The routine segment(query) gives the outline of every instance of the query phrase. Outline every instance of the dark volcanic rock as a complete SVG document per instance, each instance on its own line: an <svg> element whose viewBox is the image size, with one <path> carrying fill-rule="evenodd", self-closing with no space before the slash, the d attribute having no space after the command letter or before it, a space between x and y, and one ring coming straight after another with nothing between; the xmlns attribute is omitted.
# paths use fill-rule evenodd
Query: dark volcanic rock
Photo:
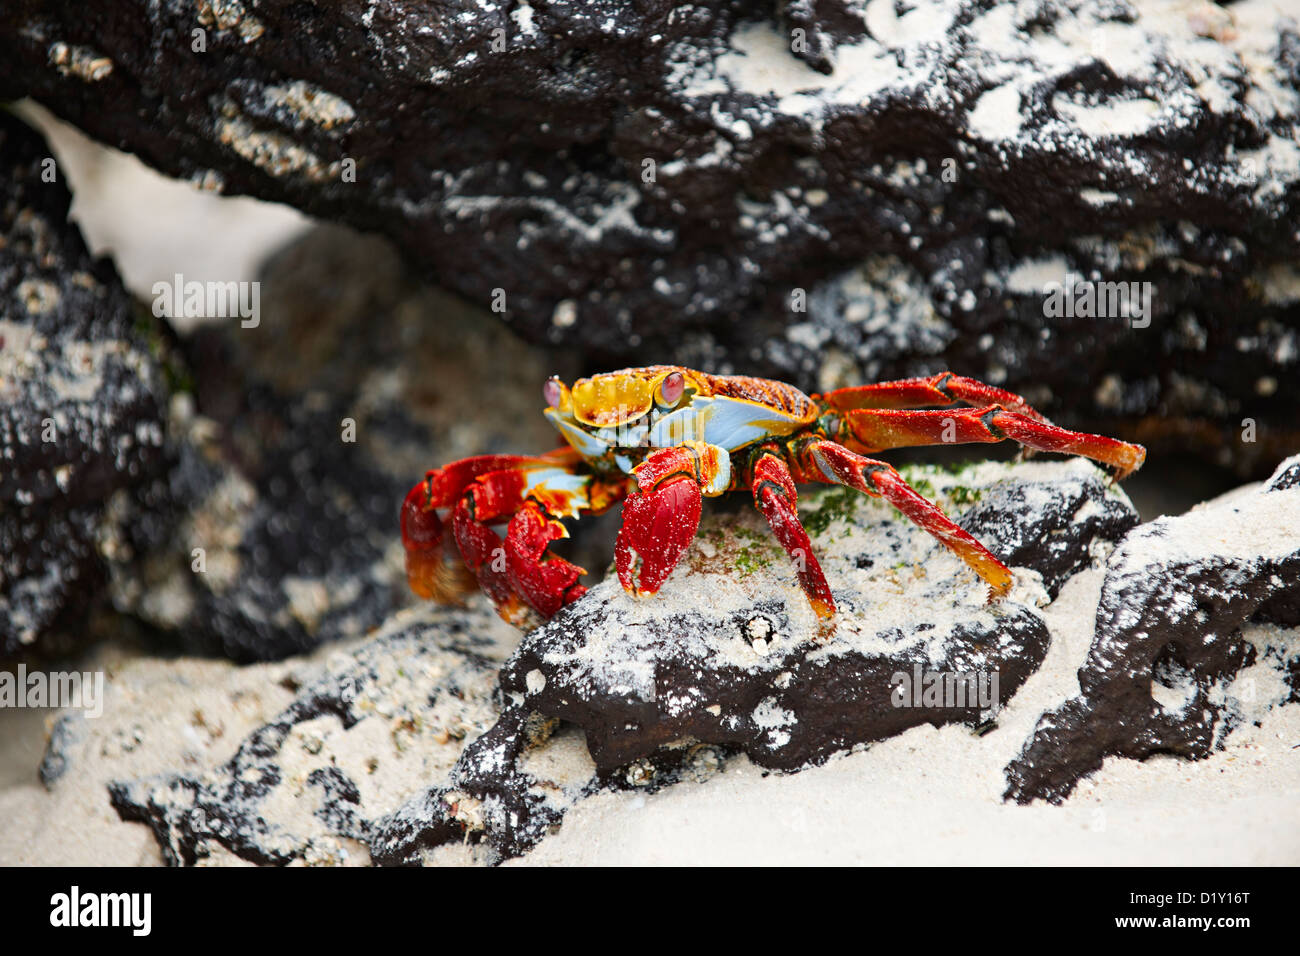
<svg viewBox="0 0 1300 956"><path fill-rule="evenodd" d="M525 853L560 826L566 811L577 802L600 792L637 790L648 793L689 780L702 781L720 770L729 750L683 740L615 771L601 773L592 762L582 730L532 711L526 704L508 707L493 728L468 746L444 783L427 789L371 827L370 859L378 865L415 865L434 860L440 848L472 841L484 851L479 859L493 864Z"/></svg>
<svg viewBox="0 0 1300 956"><path fill-rule="evenodd" d="M587 598L530 634L502 671L502 687L530 709L580 725L597 765L606 771L649 755L666 744L686 738L742 748L759 765L789 770L920 724L986 720L1036 669L1047 649L1048 631L1035 606L1048 600L1039 576L1024 575L1011 598L987 606L987 589L961 562L886 504L851 492L832 491L810 497L804 508L810 532L840 610L832 632L820 629L782 554L760 520L751 516L709 526L656 598L642 601L627 596L613 579L600 584ZM995 553L1050 578L1054 589L1070 570L1090 561L1093 547L1117 537L1135 521L1130 504L1107 487L1101 471L1078 460L1051 464L969 466L955 475L935 468L909 468L904 473L917 489L940 500ZM897 675L917 672L997 677L996 695L977 704L973 693L941 706L896 700Z"/></svg>
<svg viewBox="0 0 1300 956"><path fill-rule="evenodd" d="M500 711L494 702L496 663L504 652L494 640L513 635L504 624L494 629L489 611L430 608L395 618L393 624L354 653L342 655L323 677L302 688L294 702L275 719L246 739L230 762L200 775L181 773L111 785L111 801L123 818L150 824L169 864L192 864L222 847L245 859L264 864L343 862L370 838L375 818L393 809L411 791L446 776L466 744L492 727Z"/></svg>
<svg viewBox="0 0 1300 956"><path fill-rule="evenodd" d="M787 375L805 387L952 368L1021 390L1073 423L1133 435L1154 448L1186 447L1249 472L1296 446L1294 402L1283 386L1300 363L1297 105L1300 33L1270 2L1134 4L1099 0L1013 4L973 0L789 0L785 2L492 4L346 0L332 4L112 0L87 17L81 6L20 0L0 10L0 96L33 96L84 129L173 174L233 193L250 193L391 235L431 278L486 306L503 292L504 319L533 340L565 344L594 366L670 356L712 368ZM1044 287L1073 273L1090 280L1151 282L1149 320L1045 314ZM1243 418L1259 426L1253 441L1242 441Z"/></svg>
<svg viewBox="0 0 1300 956"><path fill-rule="evenodd" d="M493 727L467 747L444 785L427 789L376 824L372 834L371 859L379 865L414 865L421 861L423 854L440 846L465 840L470 835L487 842L500 859L523 854L561 822L566 805L519 767L525 750L543 741L554 725L520 707L507 710ZM594 781L590 781L573 796L584 796Z"/></svg>
<svg viewBox="0 0 1300 956"><path fill-rule="evenodd" d="M1012 695L1043 659L1049 639L1046 627L1032 611L1022 607L1003 608L983 619L938 624L922 612L910 628L894 627L880 635L869 651L857 642L823 649L783 638L789 623L782 607L757 605L722 622L690 614L660 617L648 623L600 606L574 611L528 644L503 673L504 686L520 694L530 690L528 705L583 727L596 766L607 772L684 738L740 747L760 766L792 771L864 742L883 739L924 723L981 722ZM921 705L922 680L908 684L907 707L895 704L898 673L912 681L914 674L973 675L980 683L995 672L999 677L996 696L981 683L964 687L959 706ZM758 664L726 659L728 650L750 649L754 634L775 636L778 647ZM603 651L597 661L588 645L594 641ZM611 635L628 635L614 646Z"/></svg>
<svg viewBox="0 0 1300 956"><path fill-rule="evenodd" d="M196 405L181 406L173 424L180 443L180 463L169 476L168 505L143 511L122 502L124 532L117 541L113 593L117 606L173 634L189 649L247 660L282 657L339 637L359 636L414 599L406 585L396 513L406 493L427 469L473 453L547 451L559 441L540 414L540 385L553 370L537 354L444 296L431 294L408 276L386 242L335 227L314 231L279 254L263 271L260 324L246 329L235 319L201 327L183 343L194 373Z"/></svg>
<svg viewBox="0 0 1300 956"><path fill-rule="evenodd" d="M1007 767L1008 796L1024 803L1040 797L1058 802L1068 796L1081 777L1098 769L1107 755L1141 759L1154 754L1173 754L1194 759L1208 756L1231 726L1223 689L1242 668L1255 662L1257 647L1242 638L1241 627L1264 608L1292 608L1300 595L1300 491L1295 482L1300 459L1290 459L1261 490L1237 494L1178 517L1162 518L1137 528L1123 540L1108 560L1092 647L1079 676L1081 694L1042 718L1020 756ZM1298 654L1278 649L1279 660L1299 674Z"/></svg>
<svg viewBox="0 0 1300 956"><path fill-rule="evenodd" d="M97 550L100 537L114 530L104 502L115 493L141 501L168 463L164 431L169 390L161 358L163 329L149 316L138 316L109 263L92 259L77 229L66 221L71 197L42 139L13 116L0 111L0 658L39 647L46 651L80 638L107 576Z"/></svg>
<svg viewBox="0 0 1300 956"><path fill-rule="evenodd" d="M1138 523L1138 517L1127 497L1109 492L1103 476L1081 462L1065 468L1059 467L1039 475L1031 471L996 484L989 495L959 484L949 494L958 504L975 503L961 515L960 526L994 550L1007 566L1030 568L1038 572L1049 595L1054 599L1065 581L1090 563ZM963 481L965 469L955 475L957 482Z"/></svg>

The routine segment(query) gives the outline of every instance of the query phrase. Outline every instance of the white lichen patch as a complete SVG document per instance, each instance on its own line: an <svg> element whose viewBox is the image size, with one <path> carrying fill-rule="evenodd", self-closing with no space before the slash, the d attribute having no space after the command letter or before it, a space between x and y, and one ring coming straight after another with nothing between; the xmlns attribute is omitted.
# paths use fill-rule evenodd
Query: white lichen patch
<svg viewBox="0 0 1300 956"><path fill-rule="evenodd" d="M552 324L557 328L563 329L571 327L577 322L577 303L572 300L563 300L556 305L552 315Z"/></svg>
<svg viewBox="0 0 1300 956"><path fill-rule="evenodd" d="M281 585L288 599L291 613L309 632L313 632L333 604L331 590L327 582L321 579L292 576L282 580Z"/></svg>
<svg viewBox="0 0 1300 956"><path fill-rule="evenodd" d="M973 134L987 140L994 141L1007 140L1017 135L1022 124L1022 118L1020 113L1021 91L1015 83L1005 83L982 94L968 117L968 127Z"/></svg>
<svg viewBox="0 0 1300 956"><path fill-rule="evenodd" d="M752 717L755 725L767 735L769 744L774 747L780 747L787 743L791 737L787 729L797 721L795 714L780 707L777 699L768 697L764 699L754 711Z"/></svg>
<svg viewBox="0 0 1300 956"><path fill-rule="evenodd" d="M1004 280L1005 287L1010 291L1026 295L1041 295L1049 284L1062 283L1070 268L1069 264L1063 256L1055 255L1048 257L1023 261L1011 270Z"/></svg>
<svg viewBox="0 0 1300 956"><path fill-rule="evenodd" d="M41 351L45 348L47 341L44 336L39 334L32 325L0 318L0 341L4 342L0 350L0 397L12 401L16 400L20 386L42 363Z"/></svg>
<svg viewBox="0 0 1300 956"><path fill-rule="evenodd" d="M1158 678L1152 683L1152 697L1163 709L1172 714L1181 714L1197 699L1199 689L1194 674L1187 668L1171 668L1169 675L1165 675L1163 680Z"/></svg>
<svg viewBox="0 0 1300 956"><path fill-rule="evenodd" d="M255 488L235 471L226 473L207 498L197 503L180 532L181 542L189 547L192 559L188 568L179 574L192 573L200 587L218 593L230 590L237 582L241 572L241 560L238 549L245 535L257 494Z"/></svg>
<svg viewBox="0 0 1300 956"><path fill-rule="evenodd" d="M1291 263L1279 263L1270 266L1264 274L1256 278L1256 286L1259 290L1261 299L1270 304L1283 305L1300 302L1300 268ZM1294 355L1290 357L1294 361Z"/></svg>
<svg viewBox="0 0 1300 956"><path fill-rule="evenodd" d="M1090 137L1134 136L1147 131L1153 126L1159 114L1160 107L1155 101L1142 98L1107 102L1101 105L1090 105L1078 103L1058 95L1052 104L1058 113Z"/></svg>
<svg viewBox="0 0 1300 956"><path fill-rule="evenodd" d="M552 226L570 235L575 241L594 246L602 244L610 234L626 233L646 238L665 245L675 237L671 229L644 226L636 220L635 211L644 198L638 189L626 182L603 182L599 183L600 195L580 204L566 204L547 196L526 195L522 196L462 193L450 175L448 196L438 201L442 208L463 220L486 217L504 210L513 212L527 211L547 219ZM400 207L407 216L418 217L427 213L422 204L433 200L417 201L403 197ZM527 248L529 238L526 231L519 248Z"/></svg>
<svg viewBox="0 0 1300 956"><path fill-rule="evenodd" d="M251 43L260 37L265 31L265 27L257 17L247 12L244 4L238 0L196 0L198 22L204 26L213 27L221 31L235 30L245 43Z"/></svg>
<svg viewBox="0 0 1300 956"><path fill-rule="evenodd" d="M61 298L58 287L52 283L45 280L34 278L28 278L19 283L17 293L19 300L29 314L36 316L43 315L57 308Z"/></svg>
<svg viewBox="0 0 1300 956"><path fill-rule="evenodd" d="M1119 198L1118 194L1114 192L1089 188L1080 189L1080 198L1089 204L1096 207L1104 207L1110 204L1117 202Z"/></svg>
<svg viewBox="0 0 1300 956"><path fill-rule="evenodd" d="M245 118L237 114L223 116L218 125L218 141L270 175L276 177L300 174L315 182L323 182L338 178L342 166L337 162L325 163L315 153L281 133L258 130Z"/></svg>
<svg viewBox="0 0 1300 956"><path fill-rule="evenodd" d="M351 104L341 97L327 91L320 87L302 80L296 80L288 84L265 87L263 93L265 102L268 108L282 107L288 110L301 125L314 125L326 130L353 120L356 114Z"/></svg>
<svg viewBox="0 0 1300 956"><path fill-rule="evenodd" d="M98 82L107 78L113 72L114 66L112 59L88 47L76 45L71 46L62 42L55 42L48 48L48 62L64 76L74 76L88 83Z"/></svg>

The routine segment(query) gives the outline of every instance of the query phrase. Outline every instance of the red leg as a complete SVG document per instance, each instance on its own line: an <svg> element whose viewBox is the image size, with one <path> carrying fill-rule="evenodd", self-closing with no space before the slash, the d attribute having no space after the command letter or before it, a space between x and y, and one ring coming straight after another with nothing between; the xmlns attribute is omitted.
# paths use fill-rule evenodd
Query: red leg
<svg viewBox="0 0 1300 956"><path fill-rule="evenodd" d="M522 456L486 455L459 460L439 469L430 470L409 492L402 506L400 520L409 586L419 597L445 602L457 601L471 585L463 565L444 559L444 523L436 509L452 507L472 481L491 472L520 467L544 459Z"/></svg>
<svg viewBox="0 0 1300 956"><path fill-rule="evenodd" d="M488 526L514 514L524 503L525 473L518 469L492 472L475 479L463 493L453 513L453 532L463 560L476 577L482 590L490 597L504 620L521 625L528 619L527 607L513 588L508 575L507 552L504 540Z"/></svg>
<svg viewBox="0 0 1300 956"><path fill-rule="evenodd" d="M435 508L426 506L425 485L417 484L408 494L401 510L401 527L408 584L412 591L423 599L453 604L472 588L473 580L461 562L447 560L444 551L444 525Z"/></svg>
<svg viewBox="0 0 1300 956"><path fill-rule="evenodd" d="M444 523L437 510L452 508L472 481L491 472L535 466L574 467L581 461L571 448L565 447L541 456L485 455L458 460L438 469L431 470L410 491L404 501L400 514L400 524L405 551L408 582L412 590L422 598L448 602L458 600L472 585L462 564L445 560Z"/></svg>
<svg viewBox="0 0 1300 956"><path fill-rule="evenodd" d="M900 409L939 405L950 405L960 401L975 405L997 405L1038 421L1047 422L1045 416L1035 410L1020 395L945 371L933 376L872 384L835 390L821 397L833 410L842 411L861 409Z"/></svg>
<svg viewBox="0 0 1300 956"><path fill-rule="evenodd" d="M445 601L458 599L471 585L466 565L506 620L522 624L529 616L528 607L548 617L584 592L575 582L583 570L546 553L546 543L567 533L553 514L571 516L608 507L616 497L612 488L601 487L597 503L591 497L592 479L575 471L581 459L566 447L543 456L481 456L462 460L428 473L408 494L401 514L409 584L419 596ZM444 522L436 509L454 505L450 521L463 564L444 560ZM515 515L505 541L488 526Z"/></svg>
<svg viewBox="0 0 1300 956"><path fill-rule="evenodd" d="M603 510L612 502L611 491L588 475L547 463L509 471L489 473L475 480L461 497L454 516L454 531L463 557L506 620L521 625L531 618L529 608L545 620L586 593L578 581L585 570L547 551L549 542L569 536L560 519ZM488 525L510 518L504 542Z"/></svg>
<svg viewBox="0 0 1300 956"><path fill-rule="evenodd" d="M834 601L807 534L798 517L796 508L797 498L795 483L784 461L775 454L761 454L753 469L752 490L756 505L767 520L774 534L794 563L798 579L815 613L821 618L830 618L835 612Z"/></svg>
<svg viewBox="0 0 1300 956"><path fill-rule="evenodd" d="M844 421L849 433L845 444L866 454L891 448L949 443L994 443L1009 438L1035 450L1081 455L1111 466L1116 470L1116 480L1121 480L1141 465L1145 457L1145 448L1099 435L1071 431L995 405L982 408L917 411L866 409L844 412Z"/></svg>
<svg viewBox="0 0 1300 956"><path fill-rule="evenodd" d="M700 456L690 448L674 447L653 451L635 470L638 490L629 494L624 502L623 521L615 545L616 568L622 585L629 593L639 596L654 595L678 563L697 531L702 507Z"/></svg>
<svg viewBox="0 0 1300 956"><path fill-rule="evenodd" d="M940 508L919 494L888 464L859 455L829 440L809 443L804 450L806 473L820 473L826 481L842 484L873 496L882 496L916 524L932 535L966 562L992 589L992 597L1000 597L1010 589L1013 580L1010 570L975 538L952 522Z"/></svg>

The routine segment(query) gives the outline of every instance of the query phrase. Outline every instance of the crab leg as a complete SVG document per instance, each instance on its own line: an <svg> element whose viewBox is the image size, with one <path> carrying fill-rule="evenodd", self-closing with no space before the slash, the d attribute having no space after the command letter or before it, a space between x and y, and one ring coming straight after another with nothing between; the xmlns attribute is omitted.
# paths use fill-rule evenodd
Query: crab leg
<svg viewBox="0 0 1300 956"><path fill-rule="evenodd" d="M825 403L837 411L849 411L859 409L902 409L936 405L950 405L960 401L973 405L998 405L1009 411L1017 412L1036 421L1047 422L1047 418L1034 409L1019 395L948 371L933 376L885 382L839 389L820 396Z"/></svg>
<svg viewBox="0 0 1300 956"><path fill-rule="evenodd" d="M753 469L752 488L755 504L767 520L774 534L794 563L798 579L815 613L822 618L830 618L835 612L834 601L807 534L798 517L796 508L797 496L794 480L784 461L774 453L761 453Z"/></svg>
<svg viewBox="0 0 1300 956"><path fill-rule="evenodd" d="M918 411L867 409L846 411L844 415L852 447L867 453L893 448L948 443L991 443L1010 438L1033 450L1081 455L1114 467L1116 480L1121 480L1141 465L1145 457L1145 448L1099 435L1070 431L996 405L981 408Z"/></svg>
<svg viewBox="0 0 1300 956"><path fill-rule="evenodd" d="M476 479L465 490L456 505L452 518L454 536L464 562L477 578L481 589L489 596L503 618L512 622L522 622L527 616L526 606L512 588L507 575L507 560L504 540L489 526L511 516L523 505L525 479L522 470L512 469L488 473Z"/></svg>
<svg viewBox="0 0 1300 956"><path fill-rule="evenodd" d="M568 448L540 456L482 456L461 460L431 472L409 492L401 513L409 583L419 596L445 601L457 599L468 587L464 564L468 566L505 619L521 623L528 615L528 607L549 618L564 604L580 597L585 590L575 584L583 570L545 552L549 541L568 535L558 518L607 508L615 499L608 488L593 502L591 477L576 473L580 458ZM453 505L451 526L464 565L444 561L444 523L436 509ZM504 541L489 525L511 518L511 526Z"/></svg>
<svg viewBox="0 0 1300 956"><path fill-rule="evenodd" d="M828 482L841 484L873 496L882 496L922 529L931 534L968 564L992 589L992 597L1000 597L1010 589L1013 580L1010 570L975 538L951 521L943 511L911 488L891 465L856 454L833 441L813 441L804 448L805 469L810 477L818 473Z"/></svg>
<svg viewBox="0 0 1300 956"><path fill-rule="evenodd" d="M730 459L724 449L694 441L654 451L634 470L637 488L625 499L622 524L615 545L616 570L624 590L638 596L654 595L678 563L698 529L704 493L719 495L730 486Z"/></svg>
<svg viewBox="0 0 1300 956"><path fill-rule="evenodd" d="M584 569L548 552L547 547L551 541L568 537L568 531L560 521L548 513L536 499L527 499L510 521L506 537L506 573L510 586L532 608L548 620L564 606L582 597L587 589L578 583L579 576L586 573Z"/></svg>
<svg viewBox="0 0 1300 956"><path fill-rule="evenodd" d="M462 556L505 620L522 625L530 616L528 608L548 619L565 605L580 598L587 590L576 582L585 570L546 551L549 542L569 536L560 519L594 511L591 497L592 477L577 474L571 469L532 465L522 468L493 472L478 478L467 487L454 512L453 527ZM504 541L488 526L509 517L510 521Z"/></svg>
<svg viewBox="0 0 1300 956"><path fill-rule="evenodd" d="M551 456L482 455L455 461L442 468L428 471L423 479L412 488L404 500L400 515L401 532L406 555L406 566L409 586L419 597L445 602L457 600L470 586L462 566L444 560L444 522L436 509L453 507L470 483L488 473L540 463L552 463Z"/></svg>

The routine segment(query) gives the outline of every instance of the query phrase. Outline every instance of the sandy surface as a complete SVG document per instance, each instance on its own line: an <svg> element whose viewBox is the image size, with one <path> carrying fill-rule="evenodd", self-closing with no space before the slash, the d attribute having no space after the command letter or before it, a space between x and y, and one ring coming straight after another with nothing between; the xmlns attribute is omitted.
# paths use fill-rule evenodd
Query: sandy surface
<svg viewBox="0 0 1300 956"><path fill-rule="evenodd" d="M1170 757L1138 762L1112 758L1060 808L1039 802L1029 808L1001 802L1004 766L1020 749L1041 712L1078 691L1076 673L1087 652L1102 573L1094 570L1075 576L1045 611L1054 640L1044 664L1000 715L997 729L979 738L963 726L921 727L816 768L792 775L766 774L741 756L703 784L687 783L652 795L604 794L584 802L569 813L561 830L519 863L904 864L1298 864L1300 853L1300 707L1283 707L1263 715L1261 727L1246 726L1229 736L1226 750L1198 763Z"/></svg>
<svg viewBox="0 0 1300 956"><path fill-rule="evenodd" d="M740 756L702 783L683 783L655 794L603 794L576 805L558 833L514 865L667 863L1300 864L1300 706L1266 709L1271 676L1261 664L1240 676L1260 686L1259 728L1248 724L1229 736L1226 749L1199 763L1160 757L1141 763L1113 758L1063 806L1004 804L1002 768L1018 752L1041 712L1078 691L1075 674L1086 653L1102 574L1094 569L1076 576L1046 610L1054 641L1044 665L1003 711L996 729L979 738L963 726L924 727L794 775L767 774ZM0 864L158 864L158 850L145 826L120 822L107 801L106 783L174 769L210 767L229 758L243 737L288 704L293 695L281 682L287 675L306 681L345 646L335 646L302 660L240 668L221 661L149 659L120 648L103 648L86 666L108 671L109 701L78 761L48 792L35 777L46 723L34 711L0 711L6 770L0 800ZM444 851L432 858L440 862L467 862L471 855ZM242 863L224 853L211 863Z"/></svg>
<svg viewBox="0 0 1300 956"><path fill-rule="evenodd" d="M0 865L158 865L162 861L155 841L146 826L123 823L109 804L107 785L110 780L220 763L232 756L242 739L291 701L293 694L277 682L307 662L272 664L240 669L224 661L151 659L122 648L105 647L75 667L79 670L105 670L106 710L90 730L92 745L48 791L36 773L46 734L55 717L50 711L0 710L0 737L6 740L11 755L26 758L20 768L10 763L6 779L12 781L0 794Z"/></svg>

